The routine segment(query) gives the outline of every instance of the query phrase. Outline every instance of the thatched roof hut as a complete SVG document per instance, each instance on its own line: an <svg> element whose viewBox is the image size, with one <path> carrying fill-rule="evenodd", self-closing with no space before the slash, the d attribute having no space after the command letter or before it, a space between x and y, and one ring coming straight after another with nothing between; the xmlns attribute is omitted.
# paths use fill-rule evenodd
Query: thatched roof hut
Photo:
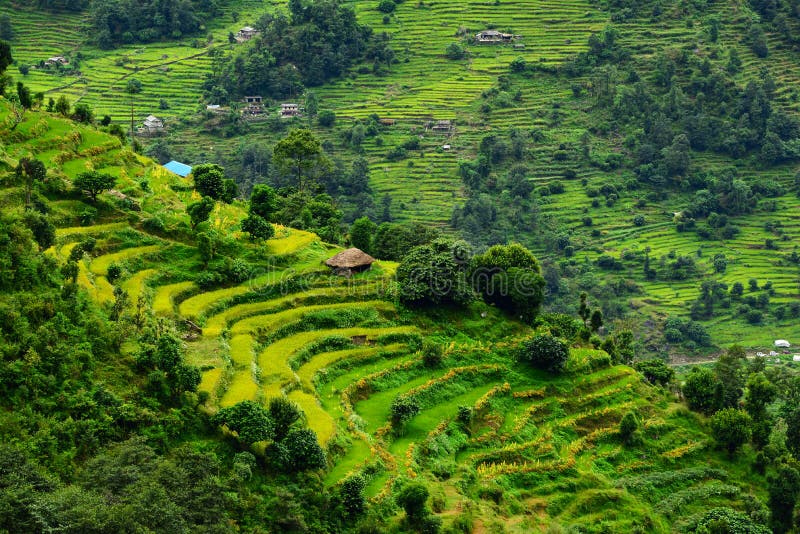
<svg viewBox="0 0 800 534"><path fill-rule="evenodd" d="M325 264L333 269L340 274L347 274L364 270L369 269L375 260L374 258L357 248L350 248L340 253L325 261Z"/></svg>

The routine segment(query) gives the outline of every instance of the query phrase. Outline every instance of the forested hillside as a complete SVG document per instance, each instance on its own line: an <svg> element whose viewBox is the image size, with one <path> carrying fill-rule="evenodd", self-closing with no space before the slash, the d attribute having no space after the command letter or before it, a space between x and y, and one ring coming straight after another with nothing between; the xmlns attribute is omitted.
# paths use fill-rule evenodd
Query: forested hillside
<svg viewBox="0 0 800 534"><path fill-rule="evenodd" d="M793 532L800 528L800 362L791 345L800 339L800 205L797 35L800 7L791 1L608 2L527 0L485 2L181 0L133 1L0 2L0 504L0 530L13 532ZM184 177L161 166L173 158L191 166Z"/></svg>

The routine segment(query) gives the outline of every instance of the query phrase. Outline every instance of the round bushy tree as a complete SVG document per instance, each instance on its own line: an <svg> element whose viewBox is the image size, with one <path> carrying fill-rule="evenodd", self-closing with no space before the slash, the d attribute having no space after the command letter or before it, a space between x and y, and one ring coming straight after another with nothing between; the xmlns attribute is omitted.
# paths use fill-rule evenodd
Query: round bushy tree
<svg viewBox="0 0 800 534"><path fill-rule="evenodd" d="M690 372L682 389L685 398L689 407L693 410L705 413L711 413L718 407L717 394L718 387L716 377L713 371L707 368L694 367Z"/></svg>
<svg viewBox="0 0 800 534"><path fill-rule="evenodd" d="M325 468L327 464L324 452L320 446L316 435L313 431L307 428L291 430L282 442L288 452L289 464L290 470L295 472L309 470L321 469Z"/></svg>
<svg viewBox="0 0 800 534"><path fill-rule="evenodd" d="M362 217L355 220L350 228L350 241L352 246L358 248L363 251L372 254L372 239L378 226L367 217Z"/></svg>
<svg viewBox="0 0 800 534"><path fill-rule="evenodd" d="M436 304L464 304L472 298L472 290L466 279L468 248L465 242L454 242L444 239L437 239L431 243L414 248L402 262L397 271L397 279L400 299L407 304L413 305Z"/></svg>
<svg viewBox="0 0 800 534"><path fill-rule="evenodd" d="M718 444L727 450L731 456L744 444L750 439L752 432L751 428L752 420L750 416L745 412L741 410L733 408L726 408L715 413L710 420L713 435Z"/></svg>
<svg viewBox="0 0 800 534"><path fill-rule="evenodd" d="M222 167L215 164L203 164L193 167L191 175L194 177L195 188L202 196L206 196L217 200L221 199L226 195L225 175Z"/></svg>
<svg viewBox="0 0 800 534"><path fill-rule="evenodd" d="M523 342L518 353L519 360L527 362L536 367L552 373L559 373L564 369L569 355L569 349L568 345L564 340L545 334L538 334Z"/></svg>
<svg viewBox="0 0 800 534"><path fill-rule="evenodd" d="M471 261L470 276L473 287L482 296L485 301L529 320L536 316L544 297L545 280L541 275L541 269L539 263L532 253L520 244L498 245L489 248L484 254L476 255Z"/></svg>
<svg viewBox="0 0 800 534"><path fill-rule="evenodd" d="M281 441L288 435L292 425L303 417L303 413L297 404L293 402L286 397L280 396L271 399L268 406L268 411L273 424L275 441Z"/></svg>
<svg viewBox="0 0 800 534"><path fill-rule="evenodd" d="M254 186L251 194L249 212L259 216L268 222L272 217L279 207L279 198L275 190L271 187L265 184L258 184Z"/></svg>
<svg viewBox="0 0 800 534"><path fill-rule="evenodd" d="M257 402L248 400L237 403L233 406L219 410L212 420L215 424L227 426L229 430L237 433L240 441L246 445L271 439L273 435L273 424L266 409Z"/></svg>
<svg viewBox="0 0 800 534"><path fill-rule="evenodd" d="M198 225L208 220L214 208L215 204L214 200L206 195L200 201L192 203L187 206L186 210L190 218L191 226L192 230L195 230Z"/></svg>
<svg viewBox="0 0 800 534"><path fill-rule="evenodd" d="M261 216L251 213L249 216L242 220L241 227L243 231L249 234L252 240L268 240L274 236L274 227Z"/></svg>

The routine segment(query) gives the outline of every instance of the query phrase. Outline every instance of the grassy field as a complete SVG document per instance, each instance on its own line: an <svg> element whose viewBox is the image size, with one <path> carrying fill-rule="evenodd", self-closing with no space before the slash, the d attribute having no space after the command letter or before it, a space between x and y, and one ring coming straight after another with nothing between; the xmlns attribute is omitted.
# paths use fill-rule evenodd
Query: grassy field
<svg viewBox="0 0 800 534"><path fill-rule="evenodd" d="M320 262L337 251L312 234L284 228L263 247L238 239L236 249L260 268L251 281L206 291L192 280L203 267L187 231L186 203L197 196L174 185L184 185L104 134L32 111L14 133L0 131L5 170L28 152L43 158L54 176L68 180L87 168L114 168L121 190L140 200L143 212L126 211L105 194L95 206L72 192L53 203L59 225L51 255L62 263L77 242L88 236L97 238L97 254L79 263L78 282L92 298L111 307L114 287L106 277L109 265L120 263L127 269L120 283L134 302L142 294L163 325L182 334L190 360L203 366L200 390L211 394L204 408L211 412L247 399L266 403L271 396L286 395L300 406L331 461L324 481L332 488L354 472L365 475L371 502L388 504L394 483L412 478L430 481L446 527L471 514L478 531L534 532L563 527L578 531L669 531L680 530L701 512L717 505L745 509L748 495L766 498L766 480L751 469L755 454L748 446L734 459L713 447L707 418L688 411L670 391L648 385L631 367L604 365L604 352L573 347L565 374L553 376L515 362L510 348L531 330L486 306L429 315L399 309L375 289L394 273L391 263L346 282L330 275ZM342 123L374 113L399 121L382 135L386 144L364 143L376 192L396 195L399 219L444 224L462 192L456 173L457 159L473 156L481 135L514 127L550 128L545 111L559 103L567 118L546 132L546 141L532 150L532 180L538 185L550 183L572 166L549 157L560 142L575 142L582 132L577 119L587 101L573 98L566 83L543 75L522 89L521 102L484 115L477 103L516 56L551 65L582 49L588 34L606 24L605 16L588 2L469 2L401 4L386 26L402 59L385 79L358 74L319 89L323 108L336 110ZM634 317L643 320L685 313L698 293L699 280L644 282L639 264L623 259L624 253L650 247L653 259L674 253L693 255L704 277L710 277L713 254L724 252L731 262L720 281L773 281L775 303L796 301L798 270L781 259L800 238L796 199L788 194L778 198L778 212L757 212L741 219L742 234L728 241L704 241L674 230L671 217L688 199L678 192L666 201L635 208L636 197L624 197L613 207L592 208L585 187L601 185L610 175L593 168L581 171L588 184L565 180L566 191L540 205L542 216L561 220L583 246L572 260L578 266L606 253L622 259L625 268L617 276L639 281L644 291L629 298ZM165 95L175 102L164 115L175 118L198 109L196 92L208 59L184 43L95 52L85 60L86 80L61 89L49 75L33 71L26 83L81 98L119 116L126 110L118 86L135 72L147 82L141 106L154 106ZM18 33L31 44L20 48L23 60L80 46L80 17L64 16L64 38L46 30L48 22L23 9ZM800 337L800 326L790 319L748 329L739 317L707 324L718 342L764 346L774 337ZM454 63L441 57L461 25L473 31L491 26L523 35L524 49L470 46L470 59ZM422 151L399 163L384 162L383 153L409 137L429 118L454 118L458 127L451 152L438 150L444 140L425 137ZM637 48L667 35L675 44L696 35L691 29L631 27L625 38ZM618 436L620 418L633 410L642 422L642 444L626 446ZM245 207L238 202L215 211L210 225L232 233ZM417 401L421 410L403 426L391 419L391 405L398 397ZM766 223L780 216L789 239L775 251L765 251ZM442 366L424 366L419 349L422 336L445 346ZM361 20L384 27L373 3L353 3ZM2 209L20 209L21 188L2 187ZM313 319L342 320L351 312L357 325L319 329ZM789 103L794 65L781 72L779 94ZM786 167L762 173L788 185L794 170ZM235 24L225 17L211 30L217 43ZM165 219L166 231L150 234L146 220L157 214ZM96 207L97 216L83 226L75 214ZM592 236L580 221L589 212L599 236ZM777 50L773 69L779 70L792 56ZM728 4L714 7L725 20L735 17ZM703 155L700 163L718 167L729 162ZM253 17L262 3L238 5ZM632 215L644 212L647 224L633 226ZM242 140L213 140L226 150ZM118 66L115 59L124 52L135 58ZM211 139L190 131L185 142ZM151 194L140 186L141 179L149 179ZM745 62L756 62L743 47ZM336 140L337 131L319 134ZM0 122L8 112L0 105Z"/></svg>

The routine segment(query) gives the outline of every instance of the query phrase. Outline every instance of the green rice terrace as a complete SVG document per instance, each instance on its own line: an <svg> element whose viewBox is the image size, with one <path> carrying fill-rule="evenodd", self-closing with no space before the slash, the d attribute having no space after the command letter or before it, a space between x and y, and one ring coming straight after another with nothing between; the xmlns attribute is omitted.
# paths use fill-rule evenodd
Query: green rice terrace
<svg viewBox="0 0 800 534"><path fill-rule="evenodd" d="M48 98L66 95L72 103L87 103L99 117L108 113L116 123L128 125L132 103L125 86L132 77L141 81L143 91L134 97L136 124L151 113L165 119L166 137L139 140L143 143L165 143L171 157L192 163L221 162L247 187L265 176L243 177L243 154L250 145L270 145L285 136L287 127L310 127L331 156L347 166L358 156L367 159L373 207L365 213L375 220L389 215L393 221L420 221L459 234L480 247L497 242L520 241L555 268L567 282L549 291L568 290L575 301L578 293L605 285L615 294L600 296L607 316L631 319L650 352L673 355L705 348L649 337L651 321L661 326L669 317L689 318L693 304L703 297L703 281L732 285L756 280L758 291L742 300L768 292L768 304L720 304L700 320L717 346L737 343L761 351L778 338L800 338L796 306L799 275L796 244L800 238L795 162L764 167L756 153L740 159L702 149L691 153L691 174L718 176L732 168L752 187L761 182L776 185L750 209L731 220L737 232L723 238L676 230L676 222L693 202L693 191L683 186L656 192L638 183L633 167L613 162L636 160L630 141L639 130L618 131L611 112L599 105L597 73L561 74L556 71L589 48L590 37L612 24L629 59L615 74L623 87L626 69L649 81L656 76L661 55L672 58L692 49L694 57L675 74L679 77L703 60L726 72L730 82L740 87L769 78L772 108L797 113L800 75L791 47L777 27L764 25L768 58L757 55L747 35L759 13L745 3L716 2L695 10L675 8L650 16L650 7L627 11L583 1L401 2L388 14L377 9L377 2L346 2L360 22L389 35L395 59L376 75L369 60L319 87L311 88L321 111L335 113L335 125L325 127L305 117L286 120L238 121L203 111L210 102L203 88L215 57L230 57L248 44L229 42L228 34L286 6L285 2L222 2L221 15L209 21L203 33L169 41L122 45L107 51L87 43L85 12L45 12L16 3L0 5L0 13L13 16L14 37L11 41L17 65L33 64L56 54L79 58L80 74L33 68L19 79ZM476 191L461 178L463 163L477 161L487 136L495 136L506 149L520 131L527 132L521 147L523 159L507 158L489 168L489 189ZM498 196L508 190L504 177L521 164L531 201ZM512 44L479 44L470 37L488 27L517 36ZM294 93L284 98L266 98L266 113L277 116L281 101L303 101L306 96ZM452 120L455 128L446 136L433 133L427 126L437 120ZM664 271L686 258L693 264L687 274L667 275ZM359 122L369 126L356 147L349 139ZM594 281L581 279L573 273L592 263ZM463 48L463 57L451 60L446 52L453 43ZM661 269L652 277L643 267L644 258ZM735 70L726 64L733 52L741 65ZM380 202L388 200L391 208L380 214ZM721 272L715 264L721 256L727 266ZM717 28L714 40L709 37L710 26ZM458 210L471 209L471 220ZM487 195L498 199L488 206Z"/></svg>
<svg viewBox="0 0 800 534"><path fill-rule="evenodd" d="M0 532L506 533L790 533L800 531L800 99L800 9L795 1L467 0L462 1L154 0L0 0ZM301 34L311 49L323 42L318 75L280 46L236 33L248 25L276 29L287 41ZM166 9L142 30L95 35L96 17L136 28L112 9ZM150 114L163 118L165 132L132 134ZM196 24L193 32L162 31L167 15ZM262 87L264 103L245 108L243 88ZM161 164L174 159L194 166L188 177L175 174ZM279 117L280 104L297 102L299 116ZM313 19L315 8L332 14L330 26ZM331 35L353 49L331 51ZM325 263L335 257L357 258L353 264ZM47 67L43 61L60 56L66 64Z"/></svg>
<svg viewBox="0 0 800 534"><path fill-rule="evenodd" d="M765 496L765 478L749 468L754 452L748 448L735 457L716 449L705 417L687 410L670 389L652 385L629 366L614 364L608 353L581 342L572 347L563 373L555 376L513 359L514 345L531 334L531 328L506 317L497 309L477 302L462 311L447 308L418 313L401 306L392 295L396 263L379 261L369 271L347 278L335 276L321 263L340 249L302 231L283 228L263 244L248 243L237 229L244 205L218 203L206 224L233 235L231 246L260 270L241 284L207 290L199 286L195 274L202 264L182 207L198 195L183 180L92 129L31 111L13 132L2 133L2 157L8 169L22 156L40 158L48 167L48 187L42 191L56 227L53 245L44 252L61 265L91 238L93 246L78 258L77 284L101 307L136 324L146 316L181 333L187 362L200 368L201 411L211 414L249 400L263 405L282 395L298 405L328 459L320 484L332 492L358 474L366 481L364 496L370 505L389 511L397 483L422 480L430 483L433 511L446 526L465 532L501 531L514 532L551 531L559 525L583 532L624 531L670 532L694 527L712 507L744 509ZM108 172L116 178L115 188L93 204L77 195L56 193L62 181L70 181L86 169ZM4 212L17 209L25 193L8 172L1 198ZM620 420L630 412L640 418L638 445L628 445L619 438ZM140 346L135 332L122 340L120 358L131 363ZM417 408L401 425L391 412L398 399ZM432 343L439 347L440 359L432 364L425 355ZM258 456L265 454L263 441L251 446ZM386 525L398 529L393 511Z"/></svg>

